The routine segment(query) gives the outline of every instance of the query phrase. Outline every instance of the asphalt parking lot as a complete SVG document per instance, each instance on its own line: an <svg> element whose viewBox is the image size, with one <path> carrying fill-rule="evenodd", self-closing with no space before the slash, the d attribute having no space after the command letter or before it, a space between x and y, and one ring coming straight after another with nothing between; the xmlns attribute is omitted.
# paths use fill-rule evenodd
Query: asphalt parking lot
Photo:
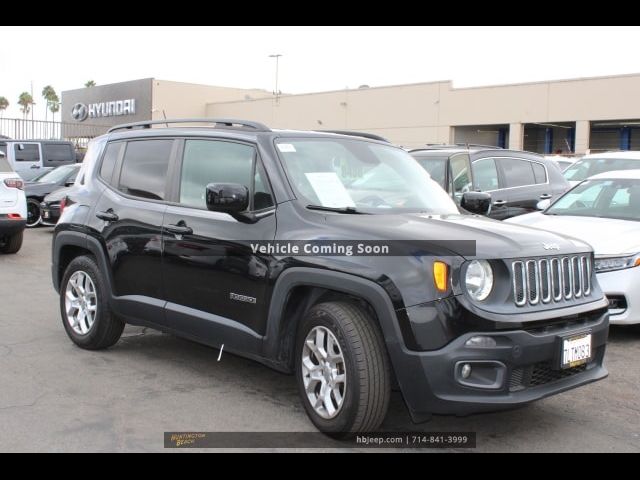
<svg viewBox="0 0 640 480"><path fill-rule="evenodd" d="M110 350L98 352L83 351L72 344L62 328L56 295L50 282L50 254L51 228L26 231L24 247L18 255L0 257L0 451L163 451L163 432L171 431L314 431L298 399L294 378L280 374L253 362L226 354L217 362L218 351L148 329L128 326L121 341ZM391 408L382 429L392 431L477 431L477 451L550 452L577 451L640 452L640 328L613 328L611 332L606 364L611 375L606 380L544 400L523 408L507 412L466 417L435 417L428 423L417 425L411 423L399 393L393 393Z"/></svg>

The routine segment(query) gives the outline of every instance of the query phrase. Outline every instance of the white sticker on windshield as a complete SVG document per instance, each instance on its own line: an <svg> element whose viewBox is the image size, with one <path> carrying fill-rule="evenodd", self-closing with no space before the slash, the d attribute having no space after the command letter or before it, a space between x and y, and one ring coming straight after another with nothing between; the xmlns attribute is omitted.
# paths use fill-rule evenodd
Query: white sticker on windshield
<svg viewBox="0 0 640 480"><path fill-rule="evenodd" d="M285 153L291 153L296 152L295 146L291 144L285 143L278 143L277 146L280 152Z"/></svg>
<svg viewBox="0 0 640 480"><path fill-rule="evenodd" d="M355 207L355 204L342 182L335 172L315 172L305 174L316 194L322 206L339 208L342 207Z"/></svg>

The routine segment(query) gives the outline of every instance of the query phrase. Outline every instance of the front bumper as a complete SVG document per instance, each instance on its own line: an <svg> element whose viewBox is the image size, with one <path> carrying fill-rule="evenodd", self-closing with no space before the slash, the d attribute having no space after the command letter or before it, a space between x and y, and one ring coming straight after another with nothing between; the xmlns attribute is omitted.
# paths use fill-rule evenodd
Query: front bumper
<svg viewBox="0 0 640 480"><path fill-rule="evenodd" d="M19 233L25 229L26 225L26 220L17 220L4 218L0 215L0 238L12 236Z"/></svg>
<svg viewBox="0 0 640 480"><path fill-rule="evenodd" d="M41 209L41 214L42 224L48 226L55 226L59 220L60 216L60 210L59 206L53 207L45 203L41 203L40 207Z"/></svg>
<svg viewBox="0 0 640 480"><path fill-rule="evenodd" d="M526 330L467 332L438 350L420 352L404 350L403 373L396 372L405 400L414 419L419 420L425 415L434 413L464 415L480 412L493 411L515 407L605 378L608 374L603 363L609 323L606 308L591 312L582 319ZM592 333L592 356L588 364L564 370L559 369L559 357L563 338L574 336L583 332ZM490 348L466 347L465 342L470 338L478 335L489 336L496 340L497 346ZM472 381L483 383L470 386L461 376L461 366L467 363L479 371L479 376Z"/></svg>
<svg viewBox="0 0 640 480"><path fill-rule="evenodd" d="M610 323L622 325L640 323L640 267L635 267L617 271L607 272L597 274L598 282L608 298L619 300L623 300L624 308L620 308L610 309Z"/></svg>

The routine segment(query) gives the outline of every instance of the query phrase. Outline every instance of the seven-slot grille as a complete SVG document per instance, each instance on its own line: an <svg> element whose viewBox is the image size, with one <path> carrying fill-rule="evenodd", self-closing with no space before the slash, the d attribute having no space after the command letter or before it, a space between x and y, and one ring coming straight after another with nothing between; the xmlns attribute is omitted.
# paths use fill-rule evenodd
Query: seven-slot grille
<svg viewBox="0 0 640 480"><path fill-rule="evenodd" d="M577 299L591 294L591 282L592 268L590 255L570 256L512 261L513 289L514 301L517 306L544 304L566 300Z"/></svg>

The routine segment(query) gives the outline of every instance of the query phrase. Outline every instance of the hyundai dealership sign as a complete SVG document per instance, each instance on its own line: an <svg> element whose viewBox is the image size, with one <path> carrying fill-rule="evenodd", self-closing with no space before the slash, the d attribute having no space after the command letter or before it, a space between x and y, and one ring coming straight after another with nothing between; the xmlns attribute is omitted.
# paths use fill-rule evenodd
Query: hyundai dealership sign
<svg viewBox="0 0 640 480"><path fill-rule="evenodd" d="M75 104L72 108L71 115L74 120L81 122L89 118L94 118L109 117L129 115L135 115L135 99L131 98L132 99L109 101L85 104L80 102Z"/></svg>

